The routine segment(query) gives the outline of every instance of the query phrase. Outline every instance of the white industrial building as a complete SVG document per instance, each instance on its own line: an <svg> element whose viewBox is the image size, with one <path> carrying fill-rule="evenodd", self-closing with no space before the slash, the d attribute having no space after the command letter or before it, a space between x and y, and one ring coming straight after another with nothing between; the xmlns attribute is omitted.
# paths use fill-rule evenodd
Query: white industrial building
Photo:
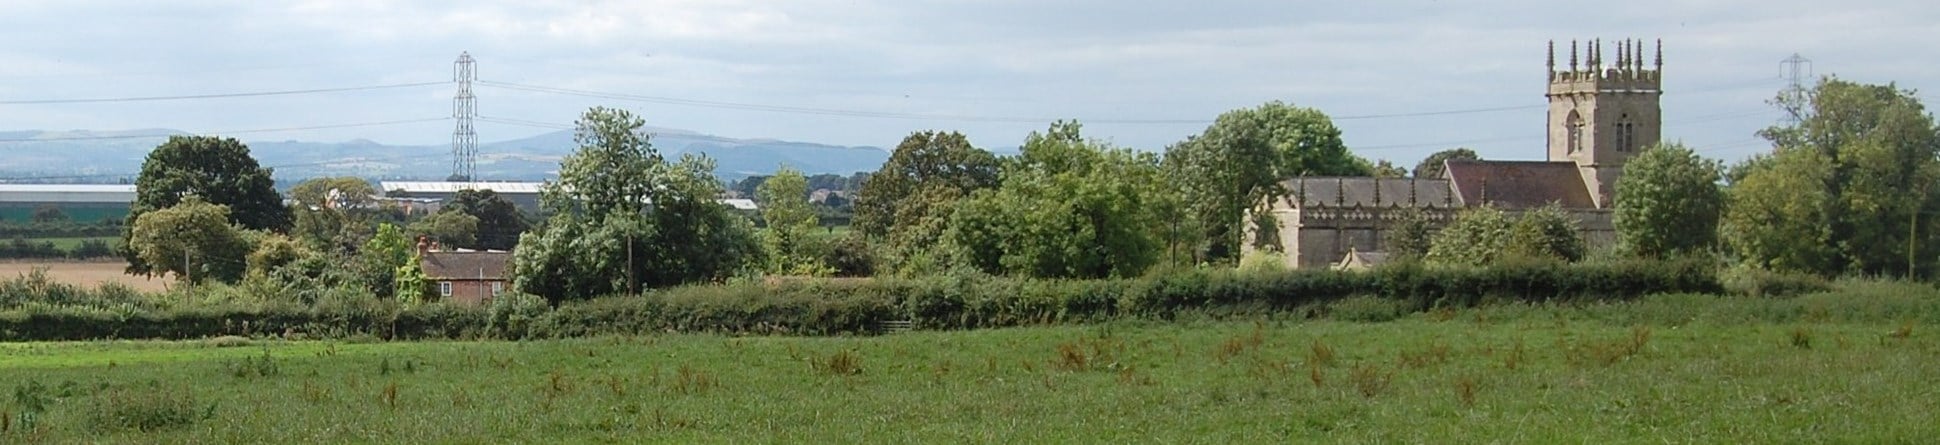
<svg viewBox="0 0 1940 445"><path fill-rule="evenodd" d="M125 217L136 198L136 186L129 184L0 184L0 217L9 220L22 221L28 219L34 210L44 206L50 206L61 210L75 221L94 221L104 219L118 220Z"/></svg>
<svg viewBox="0 0 1940 445"><path fill-rule="evenodd" d="M442 200L449 200L462 190L489 190L507 199L523 210L534 212L539 211L540 182L456 182L434 181L381 181L380 186L381 192L402 197L419 198L434 198ZM752 199L721 199L720 202L736 209L752 211L758 208Z"/></svg>

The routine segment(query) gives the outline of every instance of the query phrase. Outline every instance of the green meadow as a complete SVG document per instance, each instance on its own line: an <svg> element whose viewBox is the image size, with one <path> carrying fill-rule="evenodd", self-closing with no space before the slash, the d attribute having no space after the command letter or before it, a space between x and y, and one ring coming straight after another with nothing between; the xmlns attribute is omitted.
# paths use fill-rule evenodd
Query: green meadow
<svg viewBox="0 0 1940 445"><path fill-rule="evenodd" d="M1910 285L1866 285L1873 289L1781 298L1660 295L1627 302L1560 305L1509 303L1384 317L1379 299L1350 299L1305 315L1185 316L1175 319L961 331L921 331L866 337L748 337L688 334L508 342L288 341L231 337L191 341L111 341L0 344L5 443L635 443L639 442L950 443L1143 442L1246 443L1378 442L1433 443L1756 443L1795 442L1908 443L1940 436L1940 389L1940 336L1926 313L1936 305L1932 292L1902 296Z"/></svg>

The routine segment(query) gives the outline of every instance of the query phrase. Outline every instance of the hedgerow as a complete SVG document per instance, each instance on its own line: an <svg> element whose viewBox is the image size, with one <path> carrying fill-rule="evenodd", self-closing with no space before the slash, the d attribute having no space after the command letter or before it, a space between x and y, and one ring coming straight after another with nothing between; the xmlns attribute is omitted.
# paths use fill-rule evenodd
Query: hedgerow
<svg viewBox="0 0 1940 445"><path fill-rule="evenodd" d="M1610 301L1662 293L1718 293L1723 290L1713 264L1693 261L1574 264L1546 261L1512 261L1485 267L1432 267L1405 263L1368 271L1190 269L1172 270L1136 278L1092 280L1029 280L961 272L923 279L810 279L689 286L547 306L543 300L527 296L507 296L481 307L437 303L416 305L376 299L330 298L310 305L279 298L229 298L216 303L172 305L134 302L123 288L90 289L39 282L0 282L0 340L183 339L229 335L252 336L293 335L333 338L368 336L389 339L514 339L673 332L808 335L868 334L878 331L885 321L905 320L922 329L971 329L1024 325L1097 321L1128 317L1170 318L1187 311L1289 311L1361 295L1392 300L1401 310L1418 311L1434 307L1467 307L1493 302Z"/></svg>

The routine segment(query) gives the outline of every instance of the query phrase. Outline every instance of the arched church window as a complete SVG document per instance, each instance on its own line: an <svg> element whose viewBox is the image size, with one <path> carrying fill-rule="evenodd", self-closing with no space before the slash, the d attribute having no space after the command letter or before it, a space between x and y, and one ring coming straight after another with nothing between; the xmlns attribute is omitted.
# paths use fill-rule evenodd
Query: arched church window
<svg viewBox="0 0 1940 445"><path fill-rule="evenodd" d="M1621 114L1614 128L1616 137L1616 150L1620 152L1628 152L1634 150L1636 145L1635 132L1635 123L1627 113Z"/></svg>
<svg viewBox="0 0 1940 445"><path fill-rule="evenodd" d="M1568 152L1572 154L1580 152L1583 146L1582 135L1583 122L1579 113L1575 111L1571 111L1566 120L1565 125L1567 133L1566 137Z"/></svg>

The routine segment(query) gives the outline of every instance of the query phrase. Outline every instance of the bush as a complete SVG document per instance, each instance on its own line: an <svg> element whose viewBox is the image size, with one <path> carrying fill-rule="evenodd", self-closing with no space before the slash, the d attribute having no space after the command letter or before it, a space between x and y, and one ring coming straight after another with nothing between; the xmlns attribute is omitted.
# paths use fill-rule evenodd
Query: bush
<svg viewBox="0 0 1940 445"><path fill-rule="evenodd" d="M921 279L817 278L686 286L656 290L640 296L615 296L563 303L554 309L541 299L523 293L499 298L484 307L437 303L407 306L348 285L301 290L269 285L197 286L191 291L200 304L164 304L122 287L78 288L32 275L0 282L0 341L79 340L114 338L194 339L230 335L250 337L292 334L331 338L367 337L389 339L544 338L684 332L805 335L865 334L879 332L886 321L906 321L924 329L966 329L1108 320L1126 317L1168 319L1187 313L1279 312L1326 308L1346 320L1385 320L1430 307L1464 307L1496 302L1607 301L1673 292L1718 293L1721 289L1714 264L1702 261L1623 261L1589 264L1534 259L1506 260L1488 267L1434 267L1408 261L1370 271L1181 269L1135 278L1091 280L1037 280L991 276L967 270ZM257 292L304 292L315 297L265 296ZM1899 313L1907 309L1897 307L1872 311Z"/></svg>
<svg viewBox="0 0 1940 445"><path fill-rule="evenodd" d="M1723 285L1726 291L1731 294L1755 297L1775 297L1792 296L1829 290L1832 284L1819 275L1795 272L1784 272L1738 266L1730 268L1722 275Z"/></svg>

